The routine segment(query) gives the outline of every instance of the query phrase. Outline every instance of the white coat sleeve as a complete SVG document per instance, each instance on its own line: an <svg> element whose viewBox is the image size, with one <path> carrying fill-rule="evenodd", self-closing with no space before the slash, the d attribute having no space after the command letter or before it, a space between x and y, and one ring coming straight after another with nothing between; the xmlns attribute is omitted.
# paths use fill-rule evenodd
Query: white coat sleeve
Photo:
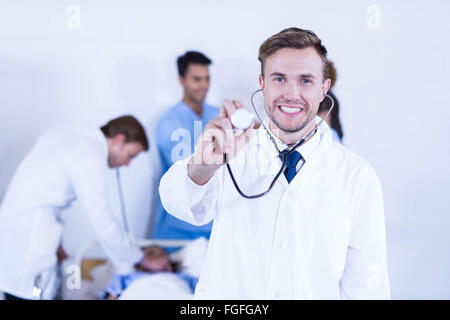
<svg viewBox="0 0 450 320"><path fill-rule="evenodd" d="M141 249L133 243L131 238L114 215L109 202L107 195L106 163L95 160L91 160L75 166L70 166L70 178L77 197L80 199L84 206L88 217L95 231L101 246L116 269L117 273L122 274L128 273L134 271L134 264L138 263L143 257L143 253Z"/></svg>
<svg viewBox="0 0 450 320"><path fill-rule="evenodd" d="M205 185L198 185L194 183L188 175L187 169L189 158L177 161L173 164L161 179L159 189L161 201L166 211L177 218L193 225L201 226L208 223L213 220L216 215L218 199L221 188L220 177L223 172L223 167L219 168L211 179Z"/></svg>
<svg viewBox="0 0 450 320"><path fill-rule="evenodd" d="M375 172L369 164L368 166L363 168L360 180L360 186L356 210L352 220L345 266L343 274L340 280L340 289L341 299L390 299L390 289L387 265L386 240L386 235L382 191L381 184Z"/></svg>

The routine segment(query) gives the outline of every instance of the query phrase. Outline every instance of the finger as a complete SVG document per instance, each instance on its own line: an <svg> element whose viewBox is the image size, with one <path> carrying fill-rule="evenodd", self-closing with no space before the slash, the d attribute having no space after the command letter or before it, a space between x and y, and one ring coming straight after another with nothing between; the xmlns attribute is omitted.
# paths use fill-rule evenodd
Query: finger
<svg viewBox="0 0 450 320"><path fill-rule="evenodd" d="M212 150L216 153L223 154L225 149L226 149L226 143L225 132L219 127L211 126L213 127L211 127L207 129L205 128L204 137L203 141L207 143L211 141L214 145L214 149Z"/></svg>
<svg viewBox="0 0 450 320"><path fill-rule="evenodd" d="M222 105L222 107L220 115L223 117L225 117L230 118L232 113L236 110L236 107L233 102L227 99L225 99Z"/></svg>
<svg viewBox="0 0 450 320"><path fill-rule="evenodd" d="M253 123L253 129L259 129L261 127L261 123L257 120L254 120Z"/></svg>
<svg viewBox="0 0 450 320"><path fill-rule="evenodd" d="M222 130L225 134L225 148L224 152L226 153L231 149L233 148L234 144L234 131L231 122L229 118L219 118L221 119L216 119L215 123L218 127L222 129Z"/></svg>
<svg viewBox="0 0 450 320"><path fill-rule="evenodd" d="M216 118L212 119L212 123L216 126L215 127L225 130L230 129L232 129L232 125L230 119L225 117L218 117L220 118Z"/></svg>
<svg viewBox="0 0 450 320"><path fill-rule="evenodd" d="M255 134L257 130L253 128L249 128L242 132L239 136L235 136L234 139L234 143L233 148L231 148L227 154L229 159L233 158L250 140Z"/></svg>
<svg viewBox="0 0 450 320"><path fill-rule="evenodd" d="M245 108L244 104L241 101L237 100L232 100L232 102L236 109L241 108Z"/></svg>
<svg viewBox="0 0 450 320"><path fill-rule="evenodd" d="M202 164L211 165L219 165L223 164L224 155L223 153L219 153L220 149L218 142L214 142L215 141L211 142L204 147L202 157L203 161Z"/></svg>
<svg viewBox="0 0 450 320"><path fill-rule="evenodd" d="M252 137L256 134L257 130L251 127L247 129L238 137L237 142L237 144L238 148L242 148Z"/></svg>
<svg viewBox="0 0 450 320"><path fill-rule="evenodd" d="M194 164L216 164L217 160L215 159L218 158L223 159L223 152L222 154L224 139L221 133L220 123L217 118L210 120L210 121L205 128L200 138L196 143L195 152L192 160Z"/></svg>
<svg viewBox="0 0 450 320"><path fill-rule="evenodd" d="M261 124L257 119L253 118L253 119L250 126L245 130L252 129L259 129L261 126ZM243 134L244 132L245 131L241 129L237 130L235 128L234 134L235 132L235 136L239 136Z"/></svg>

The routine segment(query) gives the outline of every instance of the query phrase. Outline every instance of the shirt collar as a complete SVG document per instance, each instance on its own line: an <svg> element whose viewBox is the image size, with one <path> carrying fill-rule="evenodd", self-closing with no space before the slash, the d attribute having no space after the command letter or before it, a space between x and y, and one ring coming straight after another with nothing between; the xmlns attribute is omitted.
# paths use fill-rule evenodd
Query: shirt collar
<svg viewBox="0 0 450 320"><path fill-rule="evenodd" d="M192 118L196 120L200 120L203 118L205 111L205 103L202 103L202 117L199 117L185 102L181 100L179 103L179 107L183 110L185 114L189 114Z"/></svg>
<svg viewBox="0 0 450 320"><path fill-rule="evenodd" d="M318 145L320 141L320 128L322 125L317 128L317 130L314 135L307 141L302 145L296 149L306 161L309 159L315 149ZM278 156L272 142L271 143L270 138L266 133L266 131L263 127L262 130L259 130L258 144L260 144L264 141L269 141L270 146L273 150L276 157ZM288 148L287 144L278 139L273 133L269 126L267 122L265 124L274 140L277 146L280 151L284 150ZM317 116L314 120L317 125L322 119Z"/></svg>
<svg viewBox="0 0 450 320"><path fill-rule="evenodd" d="M101 149L102 155L103 158L104 156L107 160L107 164L108 163L109 157L109 149L108 145L107 138L100 128L97 131L96 129L96 134L98 138L98 139L102 146L102 151Z"/></svg>

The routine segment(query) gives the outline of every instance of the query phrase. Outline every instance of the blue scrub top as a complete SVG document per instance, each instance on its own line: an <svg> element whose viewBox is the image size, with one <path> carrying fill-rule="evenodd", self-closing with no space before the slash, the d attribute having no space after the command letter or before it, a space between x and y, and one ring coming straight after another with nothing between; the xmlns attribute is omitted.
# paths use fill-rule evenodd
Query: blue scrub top
<svg viewBox="0 0 450 320"><path fill-rule="evenodd" d="M219 108L214 107L204 103L201 119L188 105L181 101L161 116L156 127L156 141L162 165L162 176L170 167L176 161L190 156L194 152L195 145L203 130L210 120L218 116ZM202 226L194 226L176 218L165 211L159 199L155 214L153 238L164 239L195 239L202 236L209 239L212 223Z"/></svg>

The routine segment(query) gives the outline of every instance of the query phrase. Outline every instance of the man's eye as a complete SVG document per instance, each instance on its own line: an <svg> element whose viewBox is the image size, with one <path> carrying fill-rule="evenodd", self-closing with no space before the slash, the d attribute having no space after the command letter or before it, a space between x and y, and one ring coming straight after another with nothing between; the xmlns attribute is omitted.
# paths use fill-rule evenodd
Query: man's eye
<svg viewBox="0 0 450 320"><path fill-rule="evenodd" d="M284 78L280 77L276 77L275 80L277 82L283 82L284 80Z"/></svg>
<svg viewBox="0 0 450 320"><path fill-rule="evenodd" d="M302 84L310 84L311 82L311 80L309 79L302 79Z"/></svg>

